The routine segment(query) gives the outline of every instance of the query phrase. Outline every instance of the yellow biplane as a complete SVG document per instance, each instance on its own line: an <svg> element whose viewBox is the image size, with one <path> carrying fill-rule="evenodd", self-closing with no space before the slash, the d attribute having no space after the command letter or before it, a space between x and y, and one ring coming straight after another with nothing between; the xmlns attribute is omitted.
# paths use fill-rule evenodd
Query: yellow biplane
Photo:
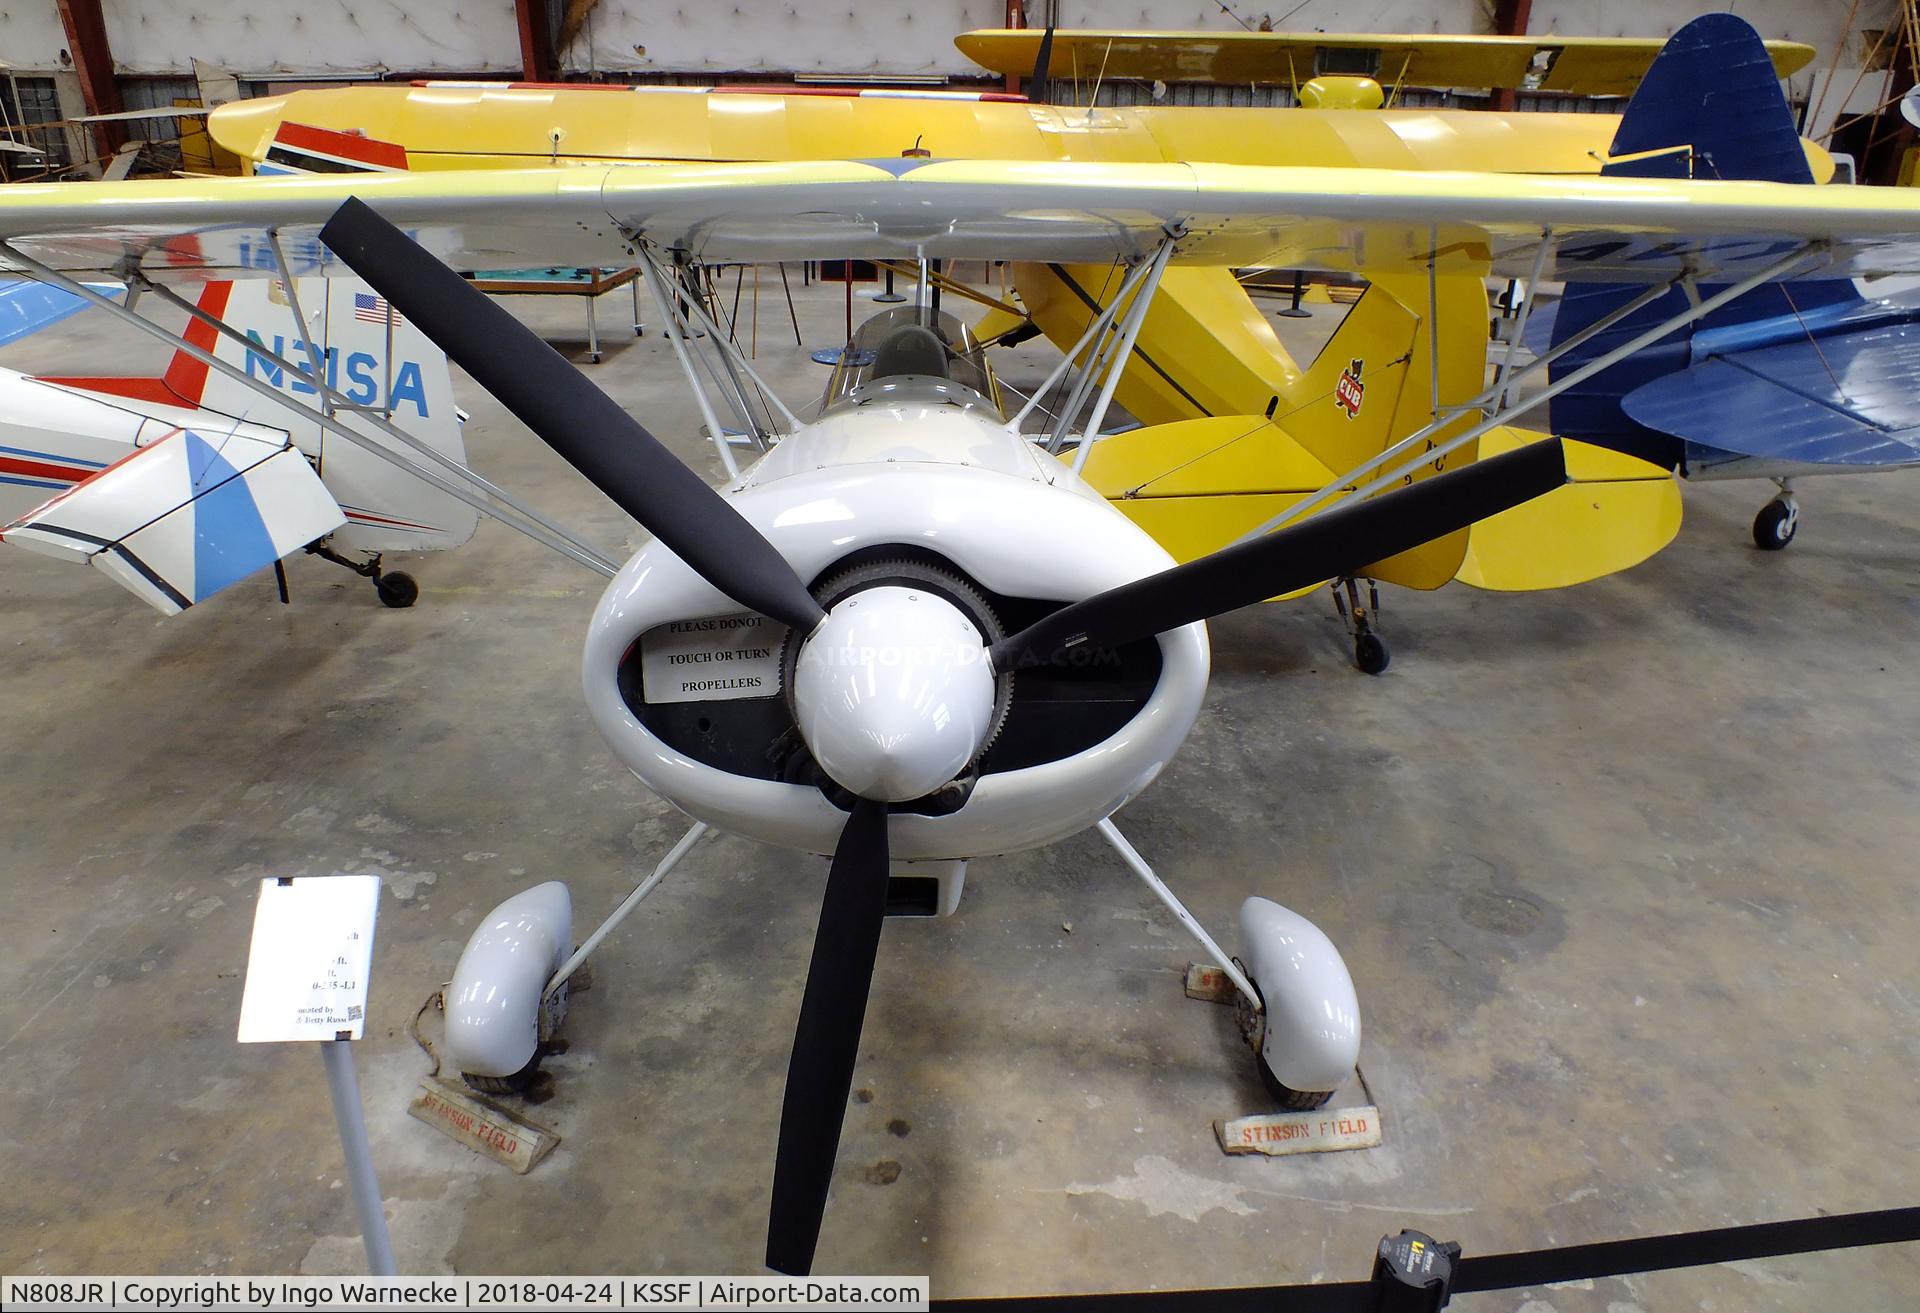
<svg viewBox="0 0 1920 1313"><path fill-rule="evenodd" d="M1234 31L1204 31L983 29L964 33L955 40L961 52L996 74L1023 76L1036 67L1045 43L1048 75L1090 83L1103 78L1238 85L1286 85L1300 92L1315 78L1365 78L1387 88L1506 89L1584 96L1622 96L1632 93L1665 42L1654 38ZM1815 49L1802 43L1778 41L1764 43L1778 77L1787 78L1810 64Z"/></svg>
<svg viewBox="0 0 1920 1313"><path fill-rule="evenodd" d="M1328 171L1342 190L1375 178L1467 174L1542 177L1547 194L1574 194L1605 165L1620 117L1423 109L1236 109L1165 106L1079 108L994 93L429 83L303 91L220 107L209 120L214 140L263 171L340 166L300 150L316 132L377 142L390 167L420 172L627 163L750 163L832 159L998 161L1004 177L1048 177L1060 166L1180 166ZM1488 425L1486 277L1504 268L1483 246L1451 243L1430 223L1430 262L1398 267L1362 260L1371 289L1315 363L1296 363L1227 264L1175 262L1156 275L1112 398L1148 428L1098 442L1086 477L1183 561L1324 503L1326 487L1359 488L1409 452L1448 448L1420 470L1538 439L1539 431L1516 427L1511 387L1493 397L1504 422ZM1457 577L1500 590L1562 587L1633 565L1670 542L1680 523L1680 498L1668 468L1575 442L1568 455L1579 486L1379 566L1372 578L1413 588L1434 589ZM1117 339L1123 267L1063 259L1025 261L1005 247L1023 313L1064 352L1091 335L1090 356L1103 359ZM1490 38L1366 38L1390 80L1530 86L1517 46ZM1628 87L1653 58L1658 42L1526 41L1528 69L1553 50L1542 90L1597 91ZM1038 34L968 34L960 44L995 68L1037 50ZM1386 653L1348 580L1356 662L1383 667ZM1772 42L1766 55L1777 73L1805 66L1811 48ZM1274 34L1208 36L1221 49L1282 49ZM1831 177L1833 161L1811 144L1803 146L1815 179ZM1053 69L1088 37L1057 33ZM1305 251L1285 268L1349 266ZM1315 33L1316 50L1357 49Z"/></svg>

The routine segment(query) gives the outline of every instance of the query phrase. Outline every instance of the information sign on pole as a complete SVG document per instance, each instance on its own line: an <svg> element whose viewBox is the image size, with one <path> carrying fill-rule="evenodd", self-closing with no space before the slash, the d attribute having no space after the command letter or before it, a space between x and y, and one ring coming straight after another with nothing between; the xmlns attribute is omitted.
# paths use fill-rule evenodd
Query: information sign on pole
<svg viewBox="0 0 1920 1313"><path fill-rule="evenodd" d="M261 883L240 1015L238 1038L243 1043L360 1039L364 1029L373 936L380 885L378 874L265 879Z"/></svg>

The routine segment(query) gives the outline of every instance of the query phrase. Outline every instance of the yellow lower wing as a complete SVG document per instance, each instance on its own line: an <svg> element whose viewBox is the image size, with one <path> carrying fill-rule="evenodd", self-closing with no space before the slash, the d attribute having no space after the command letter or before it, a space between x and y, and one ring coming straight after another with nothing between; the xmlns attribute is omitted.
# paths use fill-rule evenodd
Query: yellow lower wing
<svg viewBox="0 0 1920 1313"><path fill-rule="evenodd" d="M1629 568L1658 552L1675 537L1682 519L1681 497L1673 474L1657 466L1602 448L1570 440L1565 442L1569 485L1472 526L1468 549L1457 578L1476 587L1498 591L1531 591L1565 587ZM1501 426L1480 439L1480 455L1491 456L1547 436L1535 431Z"/></svg>
<svg viewBox="0 0 1920 1313"><path fill-rule="evenodd" d="M1090 453L1082 476L1182 564L1219 550L1333 480L1335 474L1279 428L1258 415L1236 415L1149 426L1101 439ZM1311 586L1282 596L1297 597L1313 590Z"/></svg>
<svg viewBox="0 0 1920 1313"><path fill-rule="evenodd" d="M1090 453L1083 474L1091 485L1182 563L1219 550L1329 483L1336 474L1279 427L1259 416L1243 414L1148 426L1101 440ZM1472 526L1458 580L1495 591L1534 591L1570 586L1629 568L1663 549L1679 531L1682 504L1675 477L1654 465L1590 444L1567 441L1568 486ZM1496 455L1547 435L1534 431L1501 426L1480 439L1480 456ZM1295 598L1313 590L1308 587L1282 596Z"/></svg>

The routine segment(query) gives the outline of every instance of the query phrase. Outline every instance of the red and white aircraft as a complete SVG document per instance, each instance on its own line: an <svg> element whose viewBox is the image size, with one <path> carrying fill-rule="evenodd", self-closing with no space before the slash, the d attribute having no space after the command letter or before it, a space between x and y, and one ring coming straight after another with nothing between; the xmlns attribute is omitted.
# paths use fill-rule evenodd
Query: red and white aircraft
<svg viewBox="0 0 1920 1313"><path fill-rule="evenodd" d="M185 341L295 402L319 399L308 369L321 358L325 383L342 397L334 411L366 439L358 445L181 349L160 377L40 376L0 371L0 539L41 554L90 563L165 614L176 613L292 553L307 548L372 578L383 603L409 606L419 591L410 576L380 568L384 552L437 550L467 542L477 525L477 511L395 462L422 448L459 467L465 464L460 413L454 403L445 355L363 284L350 278L301 278L292 284L266 278L204 285ZM64 316L65 308L41 306L42 321ZM413 443L400 442L387 429L399 428Z"/></svg>

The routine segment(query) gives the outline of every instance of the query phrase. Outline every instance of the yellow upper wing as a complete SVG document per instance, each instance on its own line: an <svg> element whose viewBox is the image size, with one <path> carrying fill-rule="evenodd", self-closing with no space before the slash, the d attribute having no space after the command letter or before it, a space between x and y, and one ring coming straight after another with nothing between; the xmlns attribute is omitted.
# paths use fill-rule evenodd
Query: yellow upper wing
<svg viewBox="0 0 1920 1313"><path fill-rule="evenodd" d="M346 195L360 195L457 269L620 262L640 239L713 260L915 256L1098 263L1144 256L1168 233L1178 234L1177 261L1191 264L1346 270L1367 274L1426 270L1526 277L1543 240L1550 248L1546 278L1653 283L1687 272L1723 281L1800 256L1795 272L1841 276L1920 273L1920 191L1608 177L1548 178L1509 175L1216 165L893 160L584 167L497 171L24 185L0 189L0 238L29 257L69 271L110 272L133 259L154 276L204 277L271 272L265 235L276 228L294 249L295 272L313 272L326 261L314 233Z"/></svg>
<svg viewBox="0 0 1920 1313"><path fill-rule="evenodd" d="M1398 83L1422 87L1526 89L1577 95L1626 95L1634 89L1665 42L1664 38L1296 33L1231 31L1082 30L1056 30L1048 66L1051 78L1092 81L1099 77L1244 84L1256 82L1301 85L1320 73L1359 73L1387 85ZM973 30L955 38L960 52L995 73L1024 76L1033 70L1043 32L1027 30ZM1765 44L1779 76L1787 77L1808 65L1816 53L1812 45L1774 40Z"/></svg>

